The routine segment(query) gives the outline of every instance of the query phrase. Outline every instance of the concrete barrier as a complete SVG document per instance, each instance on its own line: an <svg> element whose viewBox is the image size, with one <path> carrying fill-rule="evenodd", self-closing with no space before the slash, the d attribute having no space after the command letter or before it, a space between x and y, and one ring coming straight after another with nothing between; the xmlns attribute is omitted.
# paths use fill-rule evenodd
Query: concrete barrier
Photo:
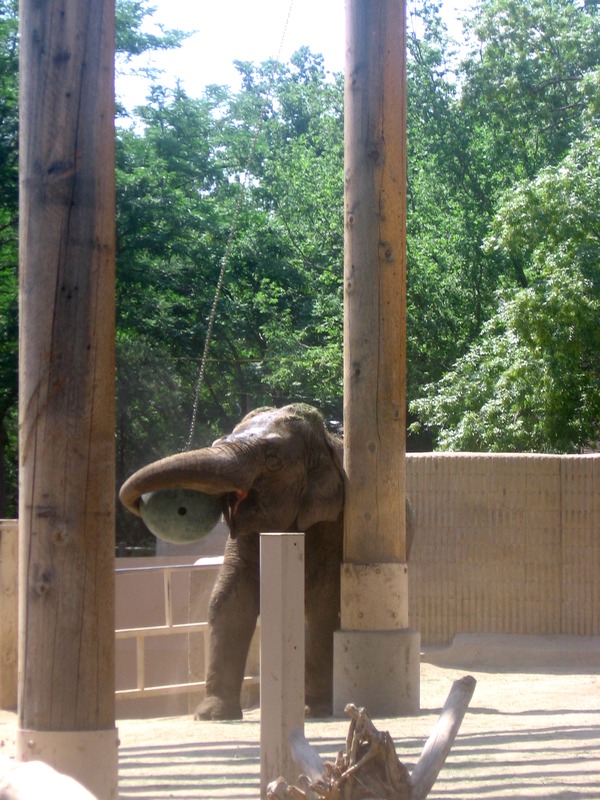
<svg viewBox="0 0 600 800"><path fill-rule="evenodd" d="M600 635L600 455L566 456L527 454L495 454L439 453L407 455L407 492L413 508L414 541L409 568L409 613L411 626L421 631L423 645L448 645L457 633L557 634L587 636Z"/></svg>

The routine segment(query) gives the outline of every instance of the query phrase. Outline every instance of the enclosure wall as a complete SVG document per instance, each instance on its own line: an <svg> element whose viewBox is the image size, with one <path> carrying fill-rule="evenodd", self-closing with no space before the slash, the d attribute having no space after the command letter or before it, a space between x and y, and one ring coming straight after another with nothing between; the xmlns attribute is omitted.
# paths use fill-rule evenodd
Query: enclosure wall
<svg viewBox="0 0 600 800"><path fill-rule="evenodd" d="M600 636L600 456L437 454L407 455L407 487L411 508L409 517L415 536L409 563L409 622L420 631L424 646L449 644L457 633L496 633ZM194 556L119 560L120 567L143 567L117 577L117 628L164 625L162 575L148 570L147 566L194 562ZM154 685L203 680L204 653L200 637L176 636L148 642L148 681ZM195 575L191 584L187 572L173 588L174 622L201 621L207 619L208 599L218 568L210 567ZM1 640L3 645L2 708L16 706L16 622L7 611ZM4 521L0 528L1 561L0 592L6 602L16 595L16 522ZM199 700L196 693L187 696L120 701L120 714L184 713ZM120 690L135 685L134 642L118 641L117 686ZM247 674L257 676L257 651Z"/></svg>
<svg viewBox="0 0 600 800"><path fill-rule="evenodd" d="M421 631L423 645L447 645L456 633L472 632L542 634L600 635L600 456L505 455L501 454L428 453L407 455L407 493L411 503L414 544L409 563L409 604L410 624Z"/></svg>

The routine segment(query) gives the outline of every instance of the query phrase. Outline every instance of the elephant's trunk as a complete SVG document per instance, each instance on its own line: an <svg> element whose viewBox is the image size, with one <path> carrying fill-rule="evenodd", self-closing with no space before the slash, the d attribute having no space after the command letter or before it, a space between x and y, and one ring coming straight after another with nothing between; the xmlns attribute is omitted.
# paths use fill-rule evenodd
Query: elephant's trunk
<svg viewBox="0 0 600 800"><path fill-rule="evenodd" d="M255 454L251 451L240 452L238 448L233 449L217 445L199 450L173 455L147 465L132 475L122 486L119 495L121 502L131 511L139 515L140 497L146 493L169 489L190 489L213 495L222 495L230 493L246 493L252 484L257 467Z"/></svg>

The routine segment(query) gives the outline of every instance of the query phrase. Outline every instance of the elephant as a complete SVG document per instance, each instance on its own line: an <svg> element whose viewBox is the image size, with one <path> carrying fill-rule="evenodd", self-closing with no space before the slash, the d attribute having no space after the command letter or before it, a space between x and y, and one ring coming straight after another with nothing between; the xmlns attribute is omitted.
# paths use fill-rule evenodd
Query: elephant
<svg viewBox="0 0 600 800"><path fill-rule="evenodd" d="M240 695L247 655L259 613L260 582L259 567L259 537L261 532L303 532L305 536L305 605L306 609L305 700L309 716L326 716L332 713L333 685L333 635L340 622L340 574L343 557L343 511L344 498L343 439L329 432L319 411L310 405L298 403L278 408L264 407L248 413L230 434L215 441L211 447L170 456L153 463L133 474L122 486L119 497L125 506L138 515L141 495L165 489L190 489L219 496L229 535L222 564L209 601L209 653L205 697L196 710L195 719L242 719ZM407 559L412 541L410 506L407 500Z"/></svg>
<svg viewBox="0 0 600 800"><path fill-rule="evenodd" d="M192 489L221 497L223 516L230 530L221 567L209 602L209 655L205 697L196 710L194 719L242 719L240 695L247 655L259 612L259 536L261 532L303 532L305 536L305 603L306 609L305 698L308 713L314 717L332 714L333 632L339 627L340 605L340 567L343 556L343 517L344 485L342 440L327 430L321 413L311 406L297 402L280 408L264 407L248 413L230 434L215 441L212 446L167 457L140 469L123 484L119 498L128 509L138 514L141 495L166 489Z"/></svg>

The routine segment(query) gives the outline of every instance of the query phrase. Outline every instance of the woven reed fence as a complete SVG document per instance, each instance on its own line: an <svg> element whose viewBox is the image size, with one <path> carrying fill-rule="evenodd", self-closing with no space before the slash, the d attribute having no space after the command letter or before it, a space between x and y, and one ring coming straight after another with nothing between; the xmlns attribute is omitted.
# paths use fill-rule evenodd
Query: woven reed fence
<svg viewBox="0 0 600 800"><path fill-rule="evenodd" d="M554 456L550 455L437 453L407 455L407 492L413 508L415 536L409 571L410 625L420 630L424 645L448 645L455 633L473 632L590 635L600 635L600 456Z"/></svg>

